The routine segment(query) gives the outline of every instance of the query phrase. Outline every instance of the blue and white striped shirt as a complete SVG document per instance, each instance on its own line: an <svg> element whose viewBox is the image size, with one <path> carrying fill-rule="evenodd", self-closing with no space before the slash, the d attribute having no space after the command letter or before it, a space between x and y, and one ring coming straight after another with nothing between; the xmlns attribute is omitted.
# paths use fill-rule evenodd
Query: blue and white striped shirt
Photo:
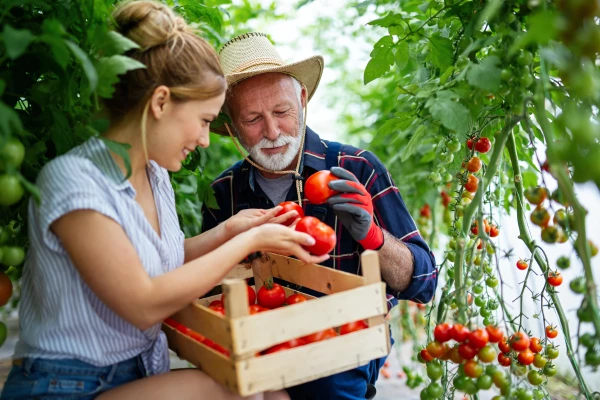
<svg viewBox="0 0 600 400"><path fill-rule="evenodd" d="M161 231L160 237L153 228L135 198L136 192L128 180L123 180L123 175L104 143L95 137L43 166L37 180L42 199L39 206L32 200L29 205L29 230L30 246L23 272L21 298L19 310L21 332L14 358L35 357L56 359L73 358L98 366L107 366L141 355L148 373L152 375L169 371L169 362L167 342L159 324L143 331L121 318L100 300L82 279L59 240L50 229L51 224L62 216L75 210L88 209L96 211L118 222L136 250L142 264L151 277L166 273L184 264L184 235L180 228L176 213L174 193L167 171L151 161L148 172L156 204Z"/></svg>

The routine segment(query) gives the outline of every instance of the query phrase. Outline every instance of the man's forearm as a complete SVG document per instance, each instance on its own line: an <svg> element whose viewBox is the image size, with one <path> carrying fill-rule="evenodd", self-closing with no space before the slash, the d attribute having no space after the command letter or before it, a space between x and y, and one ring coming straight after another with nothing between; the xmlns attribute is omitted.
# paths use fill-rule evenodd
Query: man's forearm
<svg viewBox="0 0 600 400"><path fill-rule="evenodd" d="M396 238L383 229L384 243L383 247L379 250L380 266L383 279L392 290L399 291L403 291L407 289L411 282L414 271L414 259L411 251L404 243Z"/></svg>

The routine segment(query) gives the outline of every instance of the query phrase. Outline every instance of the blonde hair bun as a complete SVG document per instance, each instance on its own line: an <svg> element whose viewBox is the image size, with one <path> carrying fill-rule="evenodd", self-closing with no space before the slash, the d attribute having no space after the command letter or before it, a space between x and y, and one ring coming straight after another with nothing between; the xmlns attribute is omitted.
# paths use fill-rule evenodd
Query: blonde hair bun
<svg viewBox="0 0 600 400"><path fill-rule="evenodd" d="M166 5L156 1L141 0L139 1L127 1L119 5L113 13L113 18L117 26L116 30L139 45L143 51L145 50L168 43L170 41L179 37L184 33L192 33L193 31L181 16L176 15L171 8Z"/></svg>

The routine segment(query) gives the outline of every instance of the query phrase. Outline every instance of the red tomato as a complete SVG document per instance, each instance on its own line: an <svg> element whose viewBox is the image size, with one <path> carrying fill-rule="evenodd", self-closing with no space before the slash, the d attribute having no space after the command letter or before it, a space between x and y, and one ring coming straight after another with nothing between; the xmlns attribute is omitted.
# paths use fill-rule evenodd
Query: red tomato
<svg viewBox="0 0 600 400"><path fill-rule="evenodd" d="M249 306L249 312L251 316L260 312L268 311L269 309L262 306L258 304L254 304Z"/></svg>
<svg viewBox="0 0 600 400"><path fill-rule="evenodd" d="M269 309L278 308L284 304L286 299L286 295L284 289L278 284L271 281L266 281L260 289L259 289L257 297L258 299L258 304Z"/></svg>
<svg viewBox="0 0 600 400"><path fill-rule="evenodd" d="M510 342L512 349L518 352L524 351L524 350L529 348L530 342L530 340L528 336L525 332L516 332L516 333L512 335L509 342Z"/></svg>
<svg viewBox="0 0 600 400"><path fill-rule="evenodd" d="M458 342L462 342L466 340L470 332L467 328L460 324L454 324L451 330L451 338Z"/></svg>
<svg viewBox="0 0 600 400"><path fill-rule="evenodd" d="M181 324L171 318L166 318L164 321L165 324L171 327L176 328Z"/></svg>
<svg viewBox="0 0 600 400"><path fill-rule="evenodd" d="M499 229L496 225L492 225L489 232L490 236L491 237L495 237L499 236Z"/></svg>
<svg viewBox="0 0 600 400"><path fill-rule="evenodd" d="M431 218L431 210L429 205L427 204L426 204L421 208L420 213L420 215L423 217L427 218Z"/></svg>
<svg viewBox="0 0 600 400"><path fill-rule="evenodd" d="M466 142L466 145L469 150L472 150L473 149L473 145L474 143L472 139L468 139Z"/></svg>
<svg viewBox="0 0 600 400"><path fill-rule="evenodd" d="M518 360L520 364L525 365L529 365L533 363L534 359L534 353L528 348L518 354Z"/></svg>
<svg viewBox="0 0 600 400"><path fill-rule="evenodd" d="M470 173L467 178L467 182L465 184L465 190L466 190L471 193L475 193L477 191L479 179Z"/></svg>
<svg viewBox="0 0 600 400"><path fill-rule="evenodd" d="M443 357L446 354L448 349L441 343L437 341L431 341L427 346L427 350L432 357L437 358Z"/></svg>
<svg viewBox="0 0 600 400"><path fill-rule="evenodd" d="M296 226L296 231L307 233L315 239L316 243L311 246L302 246L309 252L318 256L326 254L332 251L336 243L336 238L335 231L330 227L316 218L308 216L301 219Z"/></svg>
<svg viewBox="0 0 600 400"><path fill-rule="evenodd" d="M324 340L335 337L336 335L335 331L333 328L329 328L329 329L311 334L301 338L302 339L307 343L312 343Z"/></svg>
<svg viewBox="0 0 600 400"><path fill-rule="evenodd" d="M304 186L305 195L309 202L313 204L324 204L328 198L338 193L338 192L329 188L328 183L331 181L339 179L332 174L327 170L323 170L315 173L308 178Z"/></svg>
<svg viewBox="0 0 600 400"><path fill-rule="evenodd" d="M558 332L554 327L549 325L550 326L546 326L545 330L547 338L553 339L557 337L558 336Z"/></svg>
<svg viewBox="0 0 600 400"><path fill-rule="evenodd" d="M517 261L516 265L519 270L525 270L529 267L528 266L527 262L523 260L518 260L520 261Z"/></svg>
<svg viewBox="0 0 600 400"><path fill-rule="evenodd" d="M208 339L205 339L203 342L205 345L215 350L220 353L224 354L225 356L229 356L229 351L220 345Z"/></svg>
<svg viewBox="0 0 600 400"><path fill-rule="evenodd" d="M307 301L306 297L303 296L303 295L296 293L295 293L286 298L285 304L290 305L302 302Z"/></svg>
<svg viewBox="0 0 600 400"><path fill-rule="evenodd" d="M488 334L488 336L489 342L496 343L500 342L503 338L504 336L500 328L497 327L492 325L489 325L485 327Z"/></svg>
<svg viewBox="0 0 600 400"><path fill-rule="evenodd" d="M443 343L448 341L452 339L451 332L452 326L447 323L443 323L438 325L434 328L434 336L436 341Z"/></svg>
<svg viewBox="0 0 600 400"><path fill-rule="evenodd" d="M429 362L433 360L434 358L428 351L427 349L423 349L420 351L420 355L424 362Z"/></svg>
<svg viewBox="0 0 600 400"><path fill-rule="evenodd" d="M210 306L209 304L209 309L210 309L220 314L225 315L225 311L223 307L219 306Z"/></svg>
<svg viewBox="0 0 600 400"><path fill-rule="evenodd" d="M340 335L344 335L353 332L365 329L369 328L368 327L368 326L364 321L360 320L343 325L340 328Z"/></svg>
<svg viewBox="0 0 600 400"><path fill-rule="evenodd" d="M462 343L459 347L458 351L460 356L461 357L466 360L468 360L472 359L477 355L478 349L477 349L470 344L468 343Z"/></svg>
<svg viewBox="0 0 600 400"><path fill-rule="evenodd" d="M253 288L249 286L247 286L247 290L248 298L249 305L255 304L256 298L256 294ZM225 293L223 293L221 297L222 307L224 307L225 301ZM214 301L210 303L212 304L211 305L215 302Z"/></svg>
<svg viewBox="0 0 600 400"><path fill-rule="evenodd" d="M489 338L488 332L484 329L478 329L473 331L469 334L468 341L471 346L477 349L483 348L488 342Z"/></svg>
<svg viewBox="0 0 600 400"><path fill-rule="evenodd" d="M301 346L306 344L306 340L305 342L302 338L297 338L274 346L264 351L263 352L264 355L269 354L288 349Z"/></svg>
<svg viewBox="0 0 600 400"><path fill-rule="evenodd" d="M533 337L532 339L531 337L529 349L534 353L540 353L542 350L543 349L539 338L535 337Z"/></svg>
<svg viewBox="0 0 600 400"><path fill-rule="evenodd" d="M284 222L281 223L286 226L290 226L297 218L303 218L304 214L303 210L301 206L295 202L291 201L286 201L288 202L283 202L278 205L284 207L277 213L276 217L277 216L283 215L291 211L295 211L299 214L295 217L291 218Z"/></svg>
<svg viewBox="0 0 600 400"><path fill-rule="evenodd" d="M221 307L224 308L224 304L222 300L213 300L209 305L209 307L213 307L213 306L217 307ZM222 295L222 298L224 298L224 295Z"/></svg>
<svg viewBox="0 0 600 400"><path fill-rule="evenodd" d="M501 352L506 354L510 353L511 349L510 345L504 336L500 342L498 342L498 346Z"/></svg>
<svg viewBox="0 0 600 400"><path fill-rule="evenodd" d="M548 283L552 286L556 287L561 285L563 281L563 278L560 272L556 271L550 271L548 277Z"/></svg>
<svg viewBox="0 0 600 400"><path fill-rule="evenodd" d="M205 337L198 333L190 330L187 335L191 338L201 343L203 343L206 339Z"/></svg>
<svg viewBox="0 0 600 400"><path fill-rule="evenodd" d="M482 163L480 159L476 156L474 156L468 161L467 166L467 170L470 172L474 173L478 172L481 168L482 167Z"/></svg>
<svg viewBox="0 0 600 400"><path fill-rule="evenodd" d="M491 143L489 139L484 137L485 138L480 138L475 145L476 152L477 151L481 153L487 153L491 148Z"/></svg>
<svg viewBox="0 0 600 400"><path fill-rule="evenodd" d="M507 367L511 365L511 358L505 354L503 353L499 353L498 356L498 361L500 365Z"/></svg>

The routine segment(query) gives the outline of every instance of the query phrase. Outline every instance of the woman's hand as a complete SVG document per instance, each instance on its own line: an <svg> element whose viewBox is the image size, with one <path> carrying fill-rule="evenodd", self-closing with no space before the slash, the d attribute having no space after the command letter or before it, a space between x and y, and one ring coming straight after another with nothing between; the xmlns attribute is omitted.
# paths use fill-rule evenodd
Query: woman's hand
<svg viewBox="0 0 600 400"><path fill-rule="evenodd" d="M291 211L280 216L276 216L277 214L282 208L280 205L271 209L266 210L262 209L248 209L242 210L237 213L224 222L224 226L226 233L229 238L233 237L248 230L266 223L279 224L297 216L299 214L295 211Z"/></svg>
<svg viewBox="0 0 600 400"><path fill-rule="evenodd" d="M253 228L248 234L253 244L254 251L272 252L278 254L287 256L292 255L306 263L313 263L318 264L328 259L329 255L318 256L312 255L301 246L310 246L315 244L315 239L308 234L296 231L292 228L276 224L269 223L258 227Z"/></svg>

